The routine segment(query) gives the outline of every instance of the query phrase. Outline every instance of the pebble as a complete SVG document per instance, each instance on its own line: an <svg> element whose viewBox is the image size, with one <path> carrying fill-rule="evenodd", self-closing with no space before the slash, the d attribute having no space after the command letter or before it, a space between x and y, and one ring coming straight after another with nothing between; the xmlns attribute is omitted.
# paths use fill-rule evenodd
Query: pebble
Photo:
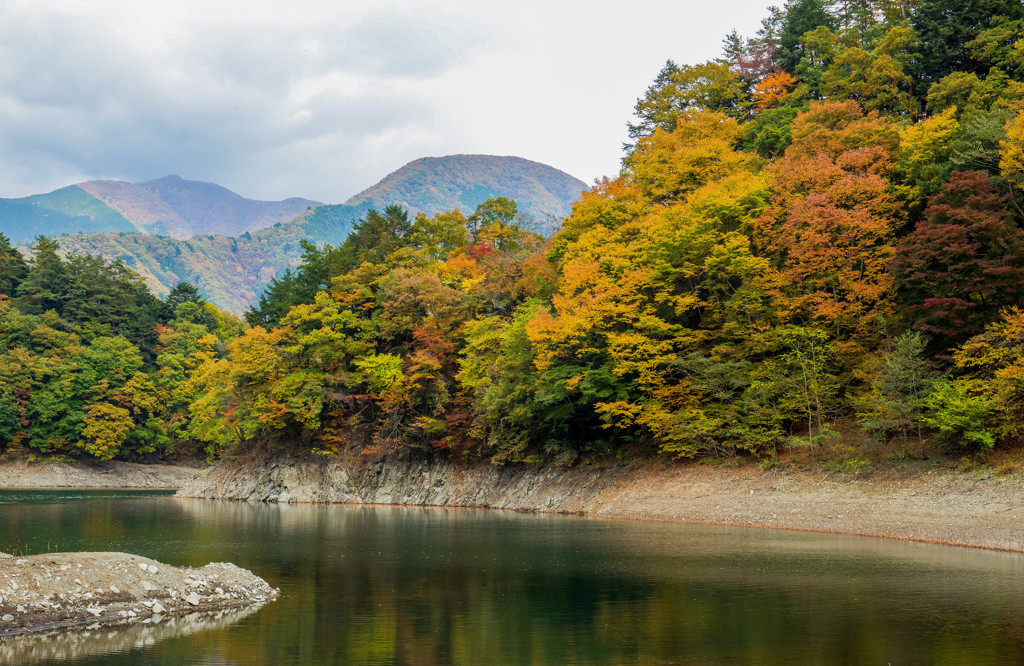
<svg viewBox="0 0 1024 666"><path fill-rule="evenodd" d="M186 597L185 596L185 601L190 604L194 606L200 605L201 597L195 592L193 592Z"/></svg>
<svg viewBox="0 0 1024 666"><path fill-rule="evenodd" d="M115 594L120 594L120 589L117 587L112 585L110 588L111 592Z"/></svg>
<svg viewBox="0 0 1024 666"><path fill-rule="evenodd" d="M14 616L10 614L5 614L1 619L6 622L10 622L15 620Z"/></svg>
<svg viewBox="0 0 1024 666"><path fill-rule="evenodd" d="M166 608L158 602L157 602L152 605L152 610L154 614L161 614L166 612Z"/></svg>
<svg viewBox="0 0 1024 666"><path fill-rule="evenodd" d="M144 590L148 591L152 591L156 589L149 581L143 581L142 584Z"/></svg>
<svg viewBox="0 0 1024 666"><path fill-rule="evenodd" d="M147 571L151 574L157 574L159 570L156 566L152 565L147 566Z"/></svg>

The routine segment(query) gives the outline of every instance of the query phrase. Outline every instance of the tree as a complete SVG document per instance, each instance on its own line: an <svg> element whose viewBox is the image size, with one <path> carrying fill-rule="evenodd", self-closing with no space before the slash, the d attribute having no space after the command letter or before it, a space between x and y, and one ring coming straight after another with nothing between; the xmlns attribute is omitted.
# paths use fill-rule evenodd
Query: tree
<svg viewBox="0 0 1024 666"><path fill-rule="evenodd" d="M623 174L631 185L637 188L641 196L653 203L664 205L682 200L692 192L707 183L739 170L747 169L754 162L751 156L734 150L744 132L737 122L717 112L696 111L680 117L676 131L668 132L659 128L652 136L641 138L632 154L624 159Z"/></svg>
<svg viewBox="0 0 1024 666"><path fill-rule="evenodd" d="M902 214L886 177L897 138L894 126L873 116L863 117L854 102L815 104L793 122L794 142L772 167L774 197L771 209L757 221L754 239L763 256L770 258L784 280L782 288L785 297L778 305L798 321L829 331L848 349L861 349L880 334L879 321L892 313L892 279L885 270L893 254L893 235Z"/></svg>
<svg viewBox="0 0 1024 666"><path fill-rule="evenodd" d="M955 365L962 375L961 381L970 382L969 386L975 389L979 400L991 407L992 420L982 424L993 426L997 434L1006 440L1019 442L1024 435L1024 310L1017 306L1011 306L1001 312L1000 317L986 327L985 331L964 343L954 354Z"/></svg>
<svg viewBox="0 0 1024 666"><path fill-rule="evenodd" d="M879 372L874 378L872 389L865 401L865 409L859 415L863 427L869 431L884 433L900 432L904 448L908 442L908 433L912 432L916 434L919 445L923 446L923 431L926 413L926 402L933 389L938 376L929 370L925 354L926 340L919 331L906 332L896 339L884 357Z"/></svg>
<svg viewBox="0 0 1024 666"><path fill-rule="evenodd" d="M174 318L174 314L179 305L186 302L202 305L206 303L198 289L193 285L187 282L179 281L170 291L164 301L164 306L162 314L164 321L168 321Z"/></svg>
<svg viewBox="0 0 1024 666"><path fill-rule="evenodd" d="M785 71L794 72L804 54L803 38L805 34L823 26L834 33L838 24L828 10L828 4L822 0L794 0L786 4L784 17L779 35L779 42L776 60Z"/></svg>
<svg viewBox="0 0 1024 666"><path fill-rule="evenodd" d="M4 234L0 233L0 294L13 298L18 286L28 273L28 266L20 252L11 245L10 241Z"/></svg>
<svg viewBox="0 0 1024 666"><path fill-rule="evenodd" d="M33 247L33 255L28 273L18 286L16 304L23 312L38 314L51 310L59 312L62 308L64 292L66 288L66 268L64 262L57 253L59 246L57 242L44 236L38 236Z"/></svg>
<svg viewBox="0 0 1024 666"><path fill-rule="evenodd" d="M897 281L900 299L913 326L936 336L939 347L948 348L982 331L986 323L992 320L1001 308L1019 303L1024 299L1024 233L1014 221L1007 198L997 193L987 174L980 172L955 172L940 194L933 198L922 221L899 244L891 269Z"/></svg>
<svg viewBox="0 0 1024 666"><path fill-rule="evenodd" d="M975 59L970 45L981 33L1005 20L1015 20L1024 19L1024 5L1018 0L934 0L921 3L911 13L910 22L921 41L920 58L916 64L913 74L925 84L919 89L926 90L933 83L954 72L984 74L989 69L987 64Z"/></svg>
<svg viewBox="0 0 1024 666"><path fill-rule="evenodd" d="M1000 161L999 165L1003 176L1020 185L1024 185L1024 110L1008 124L1006 132L1006 139L1000 143Z"/></svg>
<svg viewBox="0 0 1024 666"><path fill-rule="evenodd" d="M695 111L716 111L732 116L741 115L744 96L739 77L731 71L726 64L708 62L692 66L678 66L669 59L641 100L637 100L635 114L640 122L628 124L628 132L631 139L635 140L653 135L656 130L673 131L684 116Z"/></svg>

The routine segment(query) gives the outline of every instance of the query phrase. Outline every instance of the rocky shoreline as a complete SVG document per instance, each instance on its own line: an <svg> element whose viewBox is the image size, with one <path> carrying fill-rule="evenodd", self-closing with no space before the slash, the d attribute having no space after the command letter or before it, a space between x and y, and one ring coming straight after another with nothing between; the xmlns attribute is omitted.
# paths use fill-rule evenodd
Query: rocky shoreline
<svg viewBox="0 0 1024 666"><path fill-rule="evenodd" d="M23 456L0 461L0 489L131 489L176 490L194 479L204 470L199 467L164 464L143 464L120 461L81 461L44 460L33 463Z"/></svg>
<svg viewBox="0 0 1024 666"><path fill-rule="evenodd" d="M51 553L24 557L0 554L0 638L14 635L84 626L158 623L170 617L219 611L227 609L257 607L278 597L279 592L253 573L229 563L212 563L200 568L174 567L141 556L124 553Z"/></svg>
<svg viewBox="0 0 1024 666"><path fill-rule="evenodd" d="M1024 552L1024 477L1020 473L997 476L986 470L960 471L950 469L896 470L850 475L813 470L699 465L651 461L611 467L566 467L493 466L485 463L463 464L437 458L394 457L379 461L279 455L261 460L222 460L177 492L180 497L271 502L378 504L432 507L496 508L519 511L565 513L605 518L661 520L855 534Z"/></svg>

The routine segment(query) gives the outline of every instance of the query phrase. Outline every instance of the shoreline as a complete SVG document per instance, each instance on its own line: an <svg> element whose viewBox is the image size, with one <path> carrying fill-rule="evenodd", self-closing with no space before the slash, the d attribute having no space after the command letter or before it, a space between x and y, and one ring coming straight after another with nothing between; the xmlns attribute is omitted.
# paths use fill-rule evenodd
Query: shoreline
<svg viewBox="0 0 1024 666"><path fill-rule="evenodd" d="M143 464L120 461L85 461L43 460L39 462L31 462L23 456L13 457L0 461L0 490L11 491L56 490L72 491L79 490L178 490L194 479L202 472L204 468L162 463Z"/></svg>
<svg viewBox="0 0 1024 666"><path fill-rule="evenodd" d="M73 552L69 553L46 553L21 557L0 553L0 638L79 627L159 622L168 617L260 606L277 598L280 592L251 572L229 563L211 563L198 568L172 566L142 556L118 552Z"/></svg>
<svg viewBox="0 0 1024 666"><path fill-rule="evenodd" d="M22 460L0 462L0 490L111 491L177 490L176 496L245 501L437 508L496 509L620 520L644 520L704 525L842 534L1009 552L1024 552L1024 473L996 476L986 469L967 472L941 468L910 472L886 469L855 475L806 469L715 466L649 460L620 467L582 467L568 468L494 467L486 463L464 465L441 460L390 459L376 462L294 458L280 455L268 460L222 461L207 469L161 464L56 462L35 464Z"/></svg>
<svg viewBox="0 0 1024 666"><path fill-rule="evenodd" d="M388 460L372 463L313 460L279 456L263 461L221 461L176 494L181 497L288 503L312 503L412 507L499 509L623 520L641 520L841 534L1011 552L1024 552L1024 474L996 475L984 469L971 472L934 468L914 473L891 469L856 475L797 469L762 469L754 466L722 467L654 461L607 469L583 468L498 468L488 465L466 465L436 460Z"/></svg>

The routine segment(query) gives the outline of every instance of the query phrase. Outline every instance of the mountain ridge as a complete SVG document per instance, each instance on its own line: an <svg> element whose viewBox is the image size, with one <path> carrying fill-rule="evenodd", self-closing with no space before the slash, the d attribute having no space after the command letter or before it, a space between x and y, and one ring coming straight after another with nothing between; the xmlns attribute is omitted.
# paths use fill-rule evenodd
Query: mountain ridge
<svg viewBox="0 0 1024 666"><path fill-rule="evenodd" d="M67 186L50 192L26 197L0 199L0 231L17 244L27 244L37 235L57 236L73 233L110 233L133 232L174 237L184 239L204 234L236 235L292 219L310 207L322 202L294 197L280 201L263 201L245 198L217 184L183 179L177 175L138 183L116 180L92 180Z"/></svg>
<svg viewBox="0 0 1024 666"><path fill-rule="evenodd" d="M418 173L424 192L417 191L411 179L393 177L401 168L343 204L322 204L307 208L290 220L276 223L264 229L243 232L237 236L202 234L185 239L127 231L115 233L79 233L59 238L63 253L97 254L110 259L119 258L144 277L155 294L163 296L180 280L194 284L213 304L239 314L256 301L263 289L276 274L301 262L303 239L318 244L342 244L352 227L368 209L395 203L430 215L457 207L449 205L453 200L460 201L465 212L472 212L468 205L477 197L508 196L520 202L520 210L530 217L548 215L547 209L568 212L572 203L586 187L582 181L556 169L520 158L476 155L463 160L459 155L413 161L403 174ZM538 227L552 229L553 223L542 218ZM537 202L549 201L544 209ZM423 164L436 168L424 171ZM440 193L435 197L426 196L432 192Z"/></svg>

